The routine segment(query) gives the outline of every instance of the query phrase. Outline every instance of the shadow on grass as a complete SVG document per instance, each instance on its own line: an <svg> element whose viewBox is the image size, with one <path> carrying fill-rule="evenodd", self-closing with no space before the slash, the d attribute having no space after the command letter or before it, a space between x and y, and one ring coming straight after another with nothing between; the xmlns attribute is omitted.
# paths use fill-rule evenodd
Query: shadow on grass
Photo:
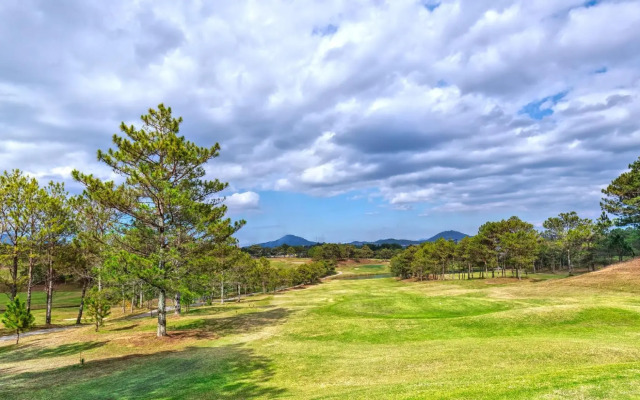
<svg viewBox="0 0 640 400"><path fill-rule="evenodd" d="M139 325L140 324L134 324L130 325L117 328L111 329L108 331L113 332L122 331L131 330Z"/></svg>
<svg viewBox="0 0 640 400"><path fill-rule="evenodd" d="M283 308L276 308L267 311L251 312L233 315L228 317L220 318L204 318L175 322L168 327L170 331L183 331L198 330L198 335L205 336L209 336L213 334L217 336L223 336L242 333L252 332L266 326L283 322L286 317L290 314L290 311Z"/></svg>
<svg viewBox="0 0 640 400"><path fill-rule="evenodd" d="M284 393L285 390L268 385L269 381L273 375L273 370L270 360L240 345L230 345L216 348L197 348L191 347L181 351L167 351L149 355L134 355L95 361L87 360L84 366L77 365L39 372L27 372L19 374L3 374L0 378L0 385L3 399L32 399L36 398L59 399L83 399L158 398L237 399L245 399L259 397L273 398Z"/></svg>
<svg viewBox="0 0 640 400"><path fill-rule="evenodd" d="M226 312L243 308L239 306L227 305L213 305L211 306L206 306L198 308L192 308L187 312L183 314L187 315L211 315Z"/></svg>
<svg viewBox="0 0 640 400"><path fill-rule="evenodd" d="M84 351L88 351L105 345L108 342L80 342L76 343L65 344L55 347L43 347L35 346L32 344L4 346L0 348L0 357L2 361L11 362L16 362L40 358L46 358L66 356L77 354Z"/></svg>

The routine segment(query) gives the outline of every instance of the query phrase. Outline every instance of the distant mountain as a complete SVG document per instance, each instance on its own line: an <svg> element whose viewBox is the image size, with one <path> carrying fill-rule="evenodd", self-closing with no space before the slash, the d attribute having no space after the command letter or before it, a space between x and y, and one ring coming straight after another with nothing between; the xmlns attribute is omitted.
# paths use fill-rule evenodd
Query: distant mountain
<svg viewBox="0 0 640 400"><path fill-rule="evenodd" d="M453 240L457 242L463 238L469 236L463 233L456 231L449 230L441 232L427 239L414 240L400 239L383 239L375 241L355 241L348 244L356 246L361 246L365 244L372 244L376 245L385 244L398 244L404 247L412 245L417 245L426 242L433 242L437 240L442 237L447 240Z"/></svg>
<svg viewBox="0 0 640 400"><path fill-rule="evenodd" d="M311 246L317 243L305 239L301 237L293 235L285 235L279 239L272 241L263 243L259 243L258 245L265 248L269 248L278 247L286 244L290 246Z"/></svg>
<svg viewBox="0 0 640 400"><path fill-rule="evenodd" d="M466 234L456 231L449 230L441 232L428 239L414 240L387 238L374 241L355 241L347 243L356 246L361 246L367 244L377 245L386 244L398 244L404 247L420 244L424 242L432 242L437 240L442 237L447 240L451 240L458 241L467 236ZM270 248L282 246L284 244L291 246L311 246L317 243L294 235L286 235L277 240L258 244L256 245L266 248Z"/></svg>
<svg viewBox="0 0 640 400"><path fill-rule="evenodd" d="M355 246L361 246L365 244L372 244L376 245L387 244L396 244L400 245L404 247L408 246L422 243L422 241L409 240L405 239L398 239L391 238L387 239L383 239L375 241L368 242L358 241L348 243Z"/></svg>
<svg viewBox="0 0 640 400"><path fill-rule="evenodd" d="M470 236L463 233L457 231L449 230L448 231L444 231L437 234L428 239L422 240L422 242L428 241L431 242L438 240L439 238L443 238L447 240L453 240L457 242L464 238L465 237Z"/></svg>

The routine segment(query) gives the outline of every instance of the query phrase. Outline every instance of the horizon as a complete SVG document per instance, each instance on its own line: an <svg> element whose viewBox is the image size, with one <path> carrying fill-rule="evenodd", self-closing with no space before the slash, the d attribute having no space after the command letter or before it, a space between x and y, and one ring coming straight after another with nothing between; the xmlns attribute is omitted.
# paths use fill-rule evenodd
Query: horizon
<svg viewBox="0 0 640 400"><path fill-rule="evenodd" d="M445 233L450 233L450 232L462 234L468 236L473 236L465 233L454 230L443 230L445 231L440 231L432 235L427 236L414 239L409 238L391 237L385 237L370 241L357 240L353 240L346 242L336 242L328 241L322 242L311 240L305 237L298 235L290 233L268 241L258 243L240 244L241 247L247 247L253 245L261 245L266 243L275 242L290 236L297 238L306 240L315 244L332 243L345 244L349 244L359 242L366 244L371 244L377 241L384 240L396 240L421 241L427 241L433 238L434 236Z"/></svg>
<svg viewBox="0 0 640 400"><path fill-rule="evenodd" d="M516 215L540 228L542 221L561 212L577 211L581 217L596 218L600 213L600 190L636 159L640 141L640 78L639 25L640 5L637 1L565 1L538 3L511 0L499 3L451 1L346 2L286 4L275 1L196 5L115 1L106 13L99 2L80 1L63 4L40 2L29 8L14 0L0 6L0 34L5 54L0 81L3 128L0 137L0 169L19 168L43 181L63 181L73 194L81 190L69 174L74 169L112 179L114 174L96 161L95 151L108 149L121 121L139 126L139 116L160 103L173 107L174 115L184 117L181 133L202 147L221 143L220 157L207 165L207 177L231 183L225 194L230 218L248 220L236 236L242 245L265 242L292 232L311 241L373 241L383 238L421 238L449 229L473 235L482 223Z"/></svg>

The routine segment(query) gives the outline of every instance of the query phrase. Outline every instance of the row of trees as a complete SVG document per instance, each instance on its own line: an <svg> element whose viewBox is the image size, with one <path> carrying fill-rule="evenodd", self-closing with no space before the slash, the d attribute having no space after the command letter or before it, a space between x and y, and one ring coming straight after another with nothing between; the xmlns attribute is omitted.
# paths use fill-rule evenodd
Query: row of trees
<svg viewBox="0 0 640 400"><path fill-rule="evenodd" d="M290 257L305 258L309 257L315 260L331 260L336 261L350 259L389 259L402 250L402 246L398 244L382 244L378 245L372 244L357 245L347 244L320 243L310 246L291 246L284 244L280 246L268 248L255 245L243 248L243 250L254 257Z"/></svg>
<svg viewBox="0 0 640 400"><path fill-rule="evenodd" d="M629 166L630 170L620 175L603 191L604 197L601 203L602 214L596 221L581 217L575 212L562 213L543 222L543 230L539 232L532 225L514 216L509 219L482 224L475 236L465 238L457 243L441 239L433 243L424 243L419 246L411 246L391 259L391 269L396 276L404 278L429 279L444 279L448 273L456 273L471 280L477 270L480 277L486 277L490 270L492 278L498 272L504 276L511 269L513 276L521 278L523 272L542 270L566 270L573 275L575 267L595 270L597 266L623 260L624 256L635 256L640 250L640 159ZM609 215L617 217L611 221Z"/></svg>
<svg viewBox="0 0 640 400"><path fill-rule="evenodd" d="M0 286L12 301L22 287L27 287L26 309L30 311L34 282L43 282L46 293L46 322L51 323L51 309L56 265L67 261L64 257L69 254L61 250L72 245L71 238L75 229L73 222L73 210L81 201L80 197L70 198L61 183L51 182L42 188L36 179L27 176L17 169L0 175L0 264L6 267L8 274L0 272Z"/></svg>
<svg viewBox="0 0 640 400"><path fill-rule="evenodd" d="M117 300L132 307L157 302L158 315L157 336L166 336L166 302L172 296L176 314L181 311L181 304L189 304L197 298L210 302L215 295L223 299L231 293L239 299L242 294L314 282L333 271L333 264L321 262L286 269L273 269L266 259L256 259L239 249L233 236L246 222L229 220L220 193L228 184L217 180L205 180L205 165L219 154L220 146L200 147L178 134L182 119L173 117L170 109L161 104L141 117L142 127L120 125L121 135L113 135L113 148L97 153L97 159L112 170L113 181L75 170L72 175L84 188L82 195L70 196L62 183L51 182L42 188L37 181L18 170L4 173L0 178L0 287L14 304L6 310L16 308L18 291L27 290L25 312L30 313L32 292L35 285L44 283L46 294L46 323L50 325L55 282L61 279L74 279L82 285L82 299L76 323L81 323L85 302L97 325L108 313L109 305Z"/></svg>
<svg viewBox="0 0 640 400"><path fill-rule="evenodd" d="M523 273L549 270L555 273L558 270L567 270L569 274L573 274L575 268L587 268L594 271L596 266L612 262L615 255L620 261L624 255L634 255L633 247L628 239L634 237L636 230L611 229L611 222L604 213L595 223L591 219L581 218L574 212L568 212L548 219L543 223L544 231L538 232L533 225L514 216L505 220L489 222L482 225L475 236L467 237L456 243L442 239L435 242L410 247L392 259L391 266L395 275L405 278L413 277L419 279L443 279L447 273L452 272L463 274L469 278L474 276L473 271L478 271L480 277L485 277L490 271L493 278L497 272L503 276L511 269L513 276L520 278Z"/></svg>

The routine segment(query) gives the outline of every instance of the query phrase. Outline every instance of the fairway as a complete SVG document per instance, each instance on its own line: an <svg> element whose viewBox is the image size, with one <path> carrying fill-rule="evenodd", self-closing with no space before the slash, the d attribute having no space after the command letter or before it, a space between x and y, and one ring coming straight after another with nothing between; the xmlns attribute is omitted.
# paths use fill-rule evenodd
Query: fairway
<svg viewBox="0 0 640 400"><path fill-rule="evenodd" d="M241 302L194 309L186 315L169 318L170 338L155 339L155 321L151 318L110 321L98 334L90 327L27 338L18 346L0 341L0 399L125 399L130 398L213 399L280 398L303 399L413 399L420 398L469 399L603 399L640 397L640 301L637 297L638 260L623 265L574 278L555 279L542 275L521 282L505 279L406 282L393 279L329 280L322 284L279 294L253 297ZM598 287L605 274L607 286ZM380 267L361 268L378 271Z"/></svg>

